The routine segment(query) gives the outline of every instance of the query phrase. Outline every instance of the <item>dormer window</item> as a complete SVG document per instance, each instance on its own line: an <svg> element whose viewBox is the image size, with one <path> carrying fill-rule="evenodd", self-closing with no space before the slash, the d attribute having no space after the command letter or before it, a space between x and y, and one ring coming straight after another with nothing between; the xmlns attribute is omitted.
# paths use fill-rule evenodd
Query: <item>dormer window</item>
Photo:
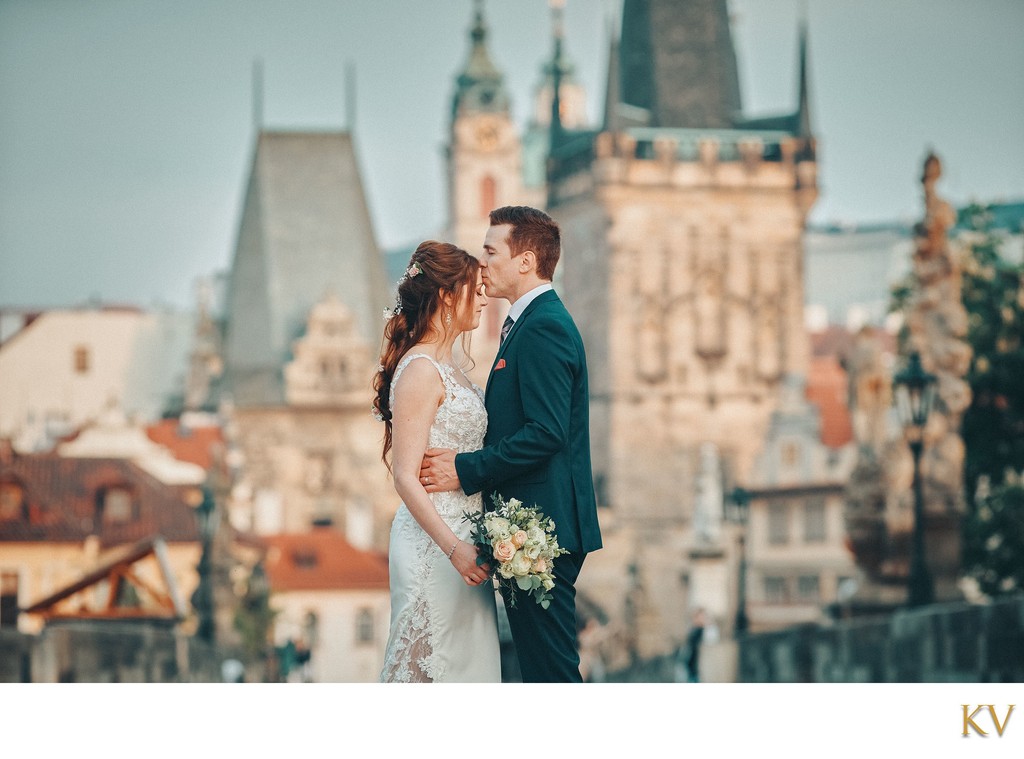
<svg viewBox="0 0 1024 759"><path fill-rule="evenodd" d="M132 521L137 518L137 507L133 491L128 485L111 485L98 489L96 498L98 515L98 523L103 524L119 524Z"/></svg>

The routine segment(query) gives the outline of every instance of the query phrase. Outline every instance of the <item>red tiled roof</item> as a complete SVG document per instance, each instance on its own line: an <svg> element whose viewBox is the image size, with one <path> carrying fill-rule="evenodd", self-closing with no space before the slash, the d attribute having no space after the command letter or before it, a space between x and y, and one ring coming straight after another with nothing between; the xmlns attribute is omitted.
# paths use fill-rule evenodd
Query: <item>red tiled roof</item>
<svg viewBox="0 0 1024 759"><path fill-rule="evenodd" d="M283 534L263 537L268 547L266 569L271 588L275 591L310 590L346 590L387 589L389 585L388 560L383 554L358 549L352 546L341 533L327 527L320 527L305 533Z"/></svg>
<svg viewBox="0 0 1024 759"><path fill-rule="evenodd" d="M224 438L220 428L214 426L182 428L177 419L165 419L146 428L146 433L150 440L169 449L174 457L178 460L196 464L207 470L212 466L211 446L218 443L223 443Z"/></svg>
<svg viewBox="0 0 1024 759"><path fill-rule="evenodd" d="M848 391L847 376L836 357L830 356L820 356L811 359L805 394L808 401L816 405L820 411L822 443L832 448L842 447L853 439L851 418L847 404Z"/></svg>
<svg viewBox="0 0 1024 759"><path fill-rule="evenodd" d="M193 510L186 502L186 489L164 484L128 460L105 458L66 458L51 454L15 455L8 461L0 460L0 482L14 482L22 487L24 496L22 515L19 519L0 519L0 542L79 542L91 535L97 535L104 546L131 543L158 535L168 542L190 542L198 540L198 532ZM121 485L133 494L134 518L123 523L98 520L97 501L102 488Z"/></svg>
<svg viewBox="0 0 1024 759"><path fill-rule="evenodd" d="M897 353L897 337L884 329L868 326L862 327L858 332L852 332L841 325L830 325L825 330L810 333L811 352L814 357L820 357L829 356L836 357L841 361L845 360L852 349L860 333L867 333L879 341L882 351L888 353Z"/></svg>

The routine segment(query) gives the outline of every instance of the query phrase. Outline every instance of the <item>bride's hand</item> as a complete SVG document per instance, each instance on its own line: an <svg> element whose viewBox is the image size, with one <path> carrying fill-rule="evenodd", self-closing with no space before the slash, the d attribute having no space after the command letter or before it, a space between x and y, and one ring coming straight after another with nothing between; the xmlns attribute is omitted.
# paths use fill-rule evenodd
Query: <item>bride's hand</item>
<svg viewBox="0 0 1024 759"><path fill-rule="evenodd" d="M479 551L477 547L460 539L450 559L451 562L467 585L476 586L487 580L490 575L489 565L477 566L476 561Z"/></svg>

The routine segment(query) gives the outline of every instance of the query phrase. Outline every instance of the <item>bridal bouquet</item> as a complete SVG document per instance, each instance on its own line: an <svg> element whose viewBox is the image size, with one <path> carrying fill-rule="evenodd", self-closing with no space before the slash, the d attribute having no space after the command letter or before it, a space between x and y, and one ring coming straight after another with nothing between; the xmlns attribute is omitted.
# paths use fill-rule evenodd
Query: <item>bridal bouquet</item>
<svg viewBox="0 0 1024 759"><path fill-rule="evenodd" d="M553 562L556 557L569 551L558 546L554 521L533 507L527 507L514 497L506 502L500 494L491 495L495 510L472 514L464 513L464 520L472 523L471 539L479 549L478 565L491 564L499 583L510 589L509 604L515 606L515 594L511 593L513 582L520 589L533 596L536 602L546 609L550 604L551 596L549 592L554 586Z"/></svg>

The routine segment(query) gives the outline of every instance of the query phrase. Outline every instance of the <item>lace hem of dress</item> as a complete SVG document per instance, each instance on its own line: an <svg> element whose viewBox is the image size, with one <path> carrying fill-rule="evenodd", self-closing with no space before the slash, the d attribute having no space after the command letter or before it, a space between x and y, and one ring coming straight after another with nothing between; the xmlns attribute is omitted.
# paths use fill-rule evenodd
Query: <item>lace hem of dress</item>
<svg viewBox="0 0 1024 759"><path fill-rule="evenodd" d="M395 519L402 519L401 530L416 530L416 571L412 596L416 600L396 622L394 635L386 655L379 682L411 683L416 682L431 683L444 676L444 665L434 657L435 642L435 632L431 624L432 615L426 588L436 566L428 553L431 549L438 550L431 539L422 530L403 505Z"/></svg>

